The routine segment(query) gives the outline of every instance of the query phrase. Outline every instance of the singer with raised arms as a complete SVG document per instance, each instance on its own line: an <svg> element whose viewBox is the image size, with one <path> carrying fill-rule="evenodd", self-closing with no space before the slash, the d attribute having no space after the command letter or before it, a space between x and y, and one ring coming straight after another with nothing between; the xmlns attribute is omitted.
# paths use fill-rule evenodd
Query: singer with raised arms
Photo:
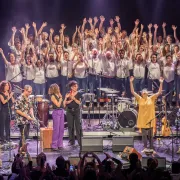
<svg viewBox="0 0 180 180"><path fill-rule="evenodd" d="M144 148L146 148L141 152L146 152L147 150L147 136L149 137L150 145L150 150L153 151L153 129L155 126L156 121L155 118L155 101L157 98L162 92L163 80L165 80L161 77L159 81L160 81L160 84L158 92L150 96L148 96L148 92L147 89L143 89L141 92L141 96L134 91L133 83L134 79L134 78L132 75L130 78L130 86L131 92L135 97L139 106L139 109L137 123L137 128L140 128L142 132L142 139L144 144Z"/></svg>
<svg viewBox="0 0 180 180"><path fill-rule="evenodd" d="M10 83L6 81L2 81L0 84L0 119L1 117L0 124L0 138L1 144L5 142L10 140L10 119L11 109L14 102L15 101L13 97L14 92L11 92L11 85Z"/></svg>
<svg viewBox="0 0 180 180"><path fill-rule="evenodd" d="M81 95L78 91L78 85L76 81L70 81L68 85L69 85L70 90L66 95L63 103L65 108L66 108L66 115L68 124L69 138L69 146L71 146L75 145L75 138L74 129L74 125L75 123L76 133L76 134L79 146L81 146L81 131L80 114L80 109L81 99Z"/></svg>

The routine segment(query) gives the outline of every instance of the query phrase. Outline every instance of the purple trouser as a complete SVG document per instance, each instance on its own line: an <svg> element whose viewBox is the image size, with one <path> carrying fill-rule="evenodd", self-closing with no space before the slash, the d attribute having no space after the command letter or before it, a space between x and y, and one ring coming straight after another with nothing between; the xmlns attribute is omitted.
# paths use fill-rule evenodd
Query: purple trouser
<svg viewBox="0 0 180 180"><path fill-rule="evenodd" d="M64 127L64 110L62 109L58 109L60 110L54 110L52 114L53 122L53 130L52 143L51 147L54 148L63 147L63 143Z"/></svg>

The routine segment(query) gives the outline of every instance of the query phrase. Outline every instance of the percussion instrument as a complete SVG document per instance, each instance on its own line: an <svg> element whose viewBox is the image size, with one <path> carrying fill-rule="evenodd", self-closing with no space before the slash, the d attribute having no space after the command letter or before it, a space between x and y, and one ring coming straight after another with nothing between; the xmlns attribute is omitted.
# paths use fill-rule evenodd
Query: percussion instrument
<svg viewBox="0 0 180 180"><path fill-rule="evenodd" d="M118 112L122 112L126 109L129 109L130 107L131 102L126 100L120 100L122 101L118 101L118 105L117 106Z"/></svg>
<svg viewBox="0 0 180 180"><path fill-rule="evenodd" d="M37 102L37 116L39 120L43 122L46 127L48 124L49 110L49 100L45 99L41 99L43 100Z"/></svg>
<svg viewBox="0 0 180 180"><path fill-rule="evenodd" d="M126 109L121 113L119 114L118 119L118 120L120 127L125 128L131 128L135 127L137 120L137 111L134 109L133 109L129 108L131 109Z"/></svg>
<svg viewBox="0 0 180 180"><path fill-rule="evenodd" d="M95 96L95 94L93 93L86 93L82 95L84 103L85 102L94 102Z"/></svg>
<svg viewBox="0 0 180 180"><path fill-rule="evenodd" d="M36 95L35 98L37 102L41 102L43 99L43 95Z"/></svg>

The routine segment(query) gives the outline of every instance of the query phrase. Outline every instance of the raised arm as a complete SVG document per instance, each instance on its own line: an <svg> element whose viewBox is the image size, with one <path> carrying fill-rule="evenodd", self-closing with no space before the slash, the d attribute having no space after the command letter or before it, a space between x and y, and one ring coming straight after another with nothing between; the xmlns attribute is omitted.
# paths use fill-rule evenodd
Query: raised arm
<svg viewBox="0 0 180 180"><path fill-rule="evenodd" d="M152 23L148 25L149 34L150 32L151 34L152 24Z"/></svg>
<svg viewBox="0 0 180 180"><path fill-rule="evenodd" d="M110 19L109 24L110 22L110 26L113 30L114 28L114 20L112 19Z"/></svg>
<svg viewBox="0 0 180 180"><path fill-rule="evenodd" d="M89 25L90 23L91 30L94 30L94 27L92 23L92 19L91 16L88 20Z"/></svg>
<svg viewBox="0 0 180 180"><path fill-rule="evenodd" d="M133 96L136 96L134 97L138 100L142 97L140 96L134 91L133 80L134 82L134 77L132 75L130 78L130 89Z"/></svg>
<svg viewBox="0 0 180 180"><path fill-rule="evenodd" d="M156 44L157 42L157 35L158 25L156 24L154 24L154 33L153 40L153 44Z"/></svg>
<svg viewBox="0 0 180 180"><path fill-rule="evenodd" d="M177 33L176 32L177 26L173 25L172 24L172 28L174 32L174 36L176 43L179 43L179 39L177 37Z"/></svg>
<svg viewBox="0 0 180 180"><path fill-rule="evenodd" d="M164 78L162 77L161 76L159 80L160 84L158 92L151 96L151 98L155 98L156 99L159 95L163 94L162 93L163 84Z"/></svg>
<svg viewBox="0 0 180 180"><path fill-rule="evenodd" d="M50 30L49 41L50 47L53 43L53 40L52 35L53 37L54 29L52 27Z"/></svg>
<svg viewBox="0 0 180 180"><path fill-rule="evenodd" d="M166 35L167 37L166 32L166 23L164 21L162 25L163 33L163 39L166 40Z"/></svg>
<svg viewBox="0 0 180 180"><path fill-rule="evenodd" d="M0 47L0 52L4 61L5 64L7 65L9 63L6 58L2 49Z"/></svg>
<svg viewBox="0 0 180 180"><path fill-rule="evenodd" d="M32 25L34 29L35 37L36 40L38 36L38 35L36 23L34 22L33 21Z"/></svg>
<svg viewBox="0 0 180 180"><path fill-rule="evenodd" d="M47 22L43 22L38 32L38 34L39 36L42 32L45 26L46 27L47 26Z"/></svg>
<svg viewBox="0 0 180 180"><path fill-rule="evenodd" d="M120 17L119 16L115 16L115 19L114 19L116 22L118 26L120 32L121 30Z"/></svg>
<svg viewBox="0 0 180 180"><path fill-rule="evenodd" d="M138 28L139 23L140 23L139 19L136 19L134 23L135 23L135 25L132 33L135 33L137 28Z"/></svg>
<svg viewBox="0 0 180 180"><path fill-rule="evenodd" d="M28 32L30 28L30 27L28 23L26 23L25 25L26 31L25 29L25 34L26 40L28 36Z"/></svg>
<svg viewBox="0 0 180 180"><path fill-rule="evenodd" d="M75 40L77 33L78 29L76 25L76 30L73 35L72 38L72 44L76 43L75 42Z"/></svg>
<svg viewBox="0 0 180 180"><path fill-rule="evenodd" d="M61 24L60 38L62 42L64 48L64 31L66 28L65 24Z"/></svg>
<svg viewBox="0 0 180 180"><path fill-rule="evenodd" d="M83 34L85 29L85 26L87 22L87 19L85 18L84 17L83 22L81 29L81 33Z"/></svg>
<svg viewBox="0 0 180 180"><path fill-rule="evenodd" d="M22 36L23 45L27 44L26 43L26 36L24 27L23 27L19 30Z"/></svg>
<svg viewBox="0 0 180 180"><path fill-rule="evenodd" d="M101 15L100 18L99 31L101 32L103 28L104 20L105 22L105 17Z"/></svg>
<svg viewBox="0 0 180 180"><path fill-rule="evenodd" d="M98 18L96 17L94 17L94 25L93 25L95 30L96 27L97 22L98 24Z"/></svg>
<svg viewBox="0 0 180 180"><path fill-rule="evenodd" d="M12 30L13 34L12 32L11 42L11 46L14 46L14 41L15 35L17 30L16 27L12 27Z"/></svg>

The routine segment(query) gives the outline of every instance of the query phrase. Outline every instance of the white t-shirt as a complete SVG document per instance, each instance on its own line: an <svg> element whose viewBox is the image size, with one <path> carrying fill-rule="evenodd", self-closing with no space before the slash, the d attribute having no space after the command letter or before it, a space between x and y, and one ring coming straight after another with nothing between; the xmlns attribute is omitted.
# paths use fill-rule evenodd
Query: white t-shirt
<svg viewBox="0 0 180 180"><path fill-rule="evenodd" d="M35 76L34 83L38 84L42 84L45 83L45 72L44 67L35 67Z"/></svg>
<svg viewBox="0 0 180 180"><path fill-rule="evenodd" d="M46 64L46 76L47 78L51 78L58 77L58 65L55 61L55 63L50 63Z"/></svg>
<svg viewBox="0 0 180 180"><path fill-rule="evenodd" d="M160 77L160 65L157 63L153 63L149 60L148 62L147 60L148 74L149 79L155 80L153 79L159 79Z"/></svg>
<svg viewBox="0 0 180 180"><path fill-rule="evenodd" d="M11 64L9 61L6 67L7 67L7 69L6 80L9 81L11 80L11 82L21 82L22 81L22 77L21 70L20 71L21 64L18 63L14 65L11 65ZM15 78L12 80L10 79Z"/></svg>
<svg viewBox="0 0 180 180"><path fill-rule="evenodd" d="M23 66L25 78L27 80L33 80L35 77L35 73L34 68L32 64L30 65L24 64Z"/></svg>
<svg viewBox="0 0 180 180"><path fill-rule="evenodd" d="M86 68L87 70L87 68L84 62L83 63L79 63L77 64L75 69L74 70L74 76L77 78L83 78L87 77ZM75 63L74 62L73 69L75 67Z"/></svg>
<svg viewBox="0 0 180 180"><path fill-rule="evenodd" d="M173 64L170 66L164 66L163 69L163 75L164 79L166 82L170 82L174 80L175 72L175 65Z"/></svg>
<svg viewBox="0 0 180 180"><path fill-rule="evenodd" d="M119 78L125 78L129 76L129 66L128 65L129 61L126 59L119 59L119 57L116 61L116 76Z"/></svg>
<svg viewBox="0 0 180 180"><path fill-rule="evenodd" d="M90 56L89 54L88 59L89 73L96 74L100 74L102 71L102 63L101 59L97 56L96 58L93 58L91 54Z"/></svg>
<svg viewBox="0 0 180 180"><path fill-rule="evenodd" d="M135 78L140 79L144 78L145 76L145 63L143 63L137 64L139 63L134 63L134 67L133 72Z"/></svg>
<svg viewBox="0 0 180 180"><path fill-rule="evenodd" d="M115 77L116 74L115 69L115 58L111 58L109 61L106 57L102 57L102 73L104 76Z"/></svg>
<svg viewBox="0 0 180 180"><path fill-rule="evenodd" d="M61 75L64 76L68 76L66 75L71 76L72 74L74 61L70 60L67 61L63 59L62 61L61 59Z"/></svg>

